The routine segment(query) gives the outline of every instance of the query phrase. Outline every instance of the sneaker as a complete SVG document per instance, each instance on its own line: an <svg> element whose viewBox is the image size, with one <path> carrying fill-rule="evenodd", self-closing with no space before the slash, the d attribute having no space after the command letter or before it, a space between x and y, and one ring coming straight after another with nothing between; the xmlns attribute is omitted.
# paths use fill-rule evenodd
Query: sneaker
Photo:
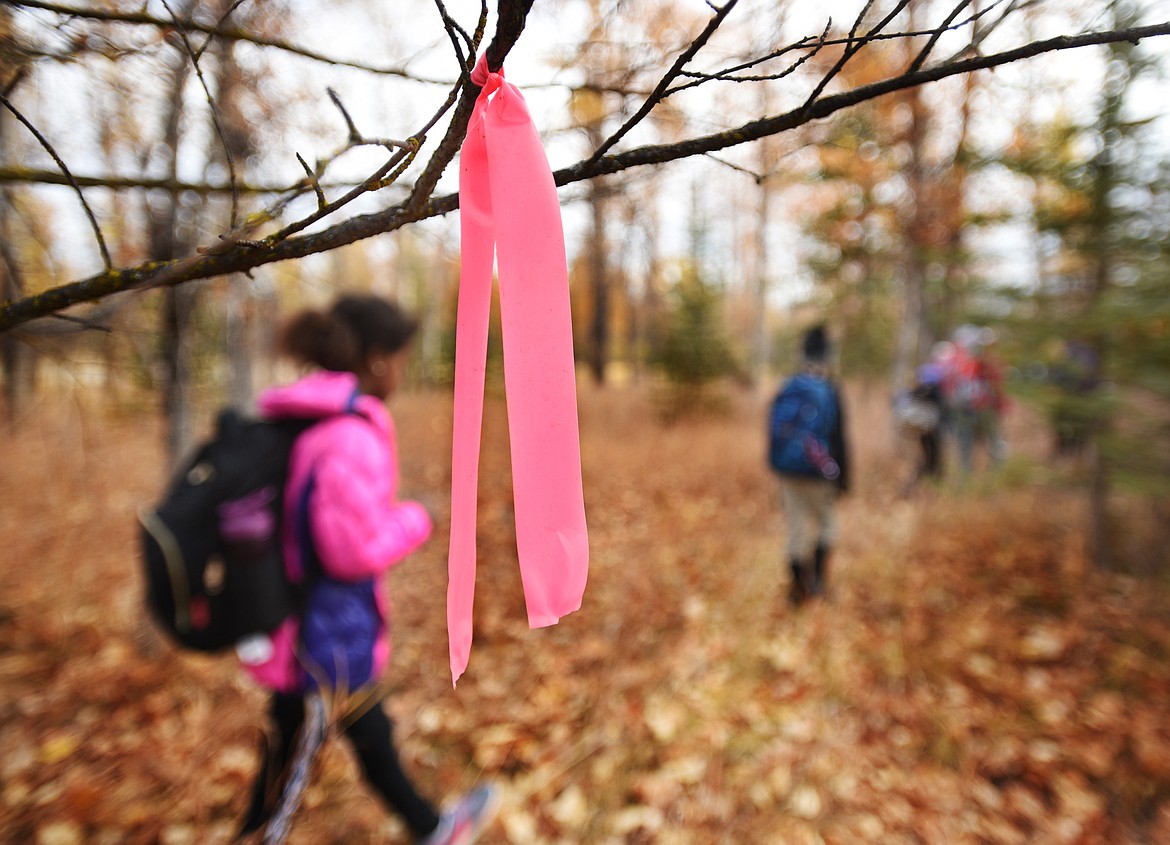
<svg viewBox="0 0 1170 845"><path fill-rule="evenodd" d="M497 789L490 785L483 785L463 796L453 807L442 814L438 827L420 845L472 845L495 816L499 801Z"/></svg>

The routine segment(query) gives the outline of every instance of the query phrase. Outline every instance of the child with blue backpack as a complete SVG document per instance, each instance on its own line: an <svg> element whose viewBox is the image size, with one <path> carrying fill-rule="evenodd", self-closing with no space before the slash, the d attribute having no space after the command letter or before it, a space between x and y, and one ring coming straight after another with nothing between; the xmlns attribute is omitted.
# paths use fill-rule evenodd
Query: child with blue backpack
<svg viewBox="0 0 1170 845"><path fill-rule="evenodd" d="M366 781L406 823L416 841L428 845L469 845L491 817L496 802L493 788L479 787L442 814L417 792L401 764L393 744L392 725L373 690L390 657L389 601L384 575L424 543L432 530L431 518L419 503L397 499L397 447L393 422L384 404L401 382L416 321L393 303L373 296L343 296L328 309L303 311L290 321L282 337L285 351L310 369L300 380L265 392L258 402L261 415L268 420L315 420L294 442L284 496L284 561L290 580L307 586L303 611L290 617L258 646L240 650L241 661L255 680L270 691L271 752L258 773L242 836L262 829L286 800L295 736L319 730L318 701L315 689L329 695L365 692L363 705L344 714L339 724L353 746ZM298 751L294 771L304 778L304 755Z"/></svg>
<svg viewBox="0 0 1170 845"><path fill-rule="evenodd" d="M839 392L830 378L829 359L830 348L825 326L815 326L802 338L803 369L784 384L773 401L769 418L769 457L771 468L778 474L788 523L787 553L791 576L789 599L793 606L801 606L809 597L822 596L826 593L830 552L837 538L836 498L848 488L848 455L844 434L844 415Z"/></svg>

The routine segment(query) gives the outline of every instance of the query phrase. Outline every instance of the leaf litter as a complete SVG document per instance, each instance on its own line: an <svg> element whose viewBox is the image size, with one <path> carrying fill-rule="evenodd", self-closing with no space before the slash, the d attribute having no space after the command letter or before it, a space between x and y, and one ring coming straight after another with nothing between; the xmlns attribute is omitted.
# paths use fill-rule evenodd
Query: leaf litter
<svg viewBox="0 0 1170 845"><path fill-rule="evenodd" d="M1081 502L1053 489L944 490L896 499L892 459L876 435L859 434L860 484L842 503L842 541L834 559L832 601L793 612L784 604L783 528L773 479L763 470L759 403L741 396L733 414L661 425L646 394L582 390L581 431L592 556L584 608L552 629L527 630L516 562L503 405L489 396L482 463L475 642L468 674L452 691L447 666L444 611L450 419L444 396L408 393L393 403L402 442L403 493L425 500L438 519L435 540L390 576L395 602L395 651L387 703L404 758L425 794L448 797L487 777L501 783L506 801L484 841L533 845L572 843L1144 843L1170 840L1170 601L1163 585L1091 570L1084 558ZM132 508L152 499L162 479L159 423L76 409L29 419L0 442L0 542L0 842L47 844L228 842L245 804L263 723L264 695L243 679L231 660L180 653L159 640L142 618ZM328 743L290 839L291 843L406 842L405 829L368 794L345 743Z"/></svg>

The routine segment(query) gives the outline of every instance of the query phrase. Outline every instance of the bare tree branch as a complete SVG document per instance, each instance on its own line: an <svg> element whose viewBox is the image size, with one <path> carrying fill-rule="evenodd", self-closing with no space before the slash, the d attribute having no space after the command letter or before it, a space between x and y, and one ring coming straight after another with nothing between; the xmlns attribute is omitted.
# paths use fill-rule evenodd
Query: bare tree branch
<svg viewBox="0 0 1170 845"><path fill-rule="evenodd" d="M970 4L971 0L961 0L952 10L948 16L932 34L927 43L908 67L908 72L913 72L920 69L939 40L950 28L955 18Z"/></svg>
<svg viewBox="0 0 1170 845"><path fill-rule="evenodd" d="M6 96L0 94L0 102L20 123L26 127L53 159L60 169L65 178L75 191L94 232L104 264L107 269L112 268L112 261L102 231L92 210L85 198L84 194L65 163L42 133L12 104Z"/></svg>
<svg viewBox="0 0 1170 845"><path fill-rule="evenodd" d="M734 8L738 0L727 0L722 7L713 7L715 13L703 30L680 55L664 75L640 108L615 132L594 151L589 161L597 161L635 126L650 113L666 94L673 80L677 78L684 68L705 45Z"/></svg>
<svg viewBox="0 0 1170 845"><path fill-rule="evenodd" d="M972 35L971 43L950 58L953 60L963 55L975 52L985 40L1016 12L1032 8L1041 4L1044 0L1009 0L997 18L987 22L983 27L977 26ZM1002 4L1002 0L990 5L986 11L990 12Z"/></svg>
<svg viewBox="0 0 1170 845"><path fill-rule="evenodd" d="M879 33L909 4L909 0L899 0L894 7L864 38L859 39L855 36L874 0L867 0L866 5L858 15L849 34L849 40L838 62L816 85L806 101L804 108L810 108L833 79L843 70L845 66L868 42L873 37Z"/></svg>
<svg viewBox="0 0 1170 845"><path fill-rule="evenodd" d="M213 125L220 141L229 175L229 182L232 187L231 195L229 227L233 229L237 226L239 207L239 197L235 187L237 179L233 154L222 125L217 104L204 76L200 62L202 51L196 52L191 43L185 27L190 21L181 20L166 0L160 0L174 21L179 38L191 61L198 80L206 96Z"/></svg>
<svg viewBox="0 0 1170 845"><path fill-rule="evenodd" d="M473 39L449 14L442 0L435 0L444 28L450 39L460 67L465 67L467 63L467 57L459 40L461 36L469 51L474 53L479 39Z"/></svg>
<svg viewBox="0 0 1170 845"><path fill-rule="evenodd" d="M480 89L471 82L470 75L475 58L474 54L482 40L486 27L488 8L485 0L481 0L481 13L472 41L474 49L463 69L458 89L452 88L446 106L455 105L449 128L417 180L405 205L415 214L422 214L443 172L457 153L462 143ZM524 29L527 14L534 0L515 0L515 2L501 2L496 34L486 51L487 62L490 69L498 71L507 55Z"/></svg>
<svg viewBox="0 0 1170 845"><path fill-rule="evenodd" d="M554 175L559 186L639 166L665 163L687 157L705 154L771 136L826 117L836 112L885 95L954 76L990 69L1047 53L1120 42L1134 43L1147 38L1170 35L1170 21L1143 27L1063 36L1031 43L999 53L970 57L903 74L820 99L808 106L802 106L787 113L750 122L733 129L672 144L646 146L610 156L586 166L586 161L558 171Z"/></svg>
<svg viewBox="0 0 1170 845"><path fill-rule="evenodd" d="M341 101L339 96L333 88L329 87L326 90L329 97L342 116L348 128L348 136L350 144L360 143L362 136L348 112Z"/></svg>
<svg viewBox="0 0 1170 845"><path fill-rule="evenodd" d="M343 207L365 193L383 186L383 179L397 168L397 172L401 173L403 161L407 166L418 151L422 139L410 139L404 147L393 154L385 164L363 182L335 200L319 207L315 212L304 218L289 225L264 239L269 242L277 242L305 229L314 223Z"/></svg>
<svg viewBox="0 0 1170 845"><path fill-rule="evenodd" d="M820 36L807 36L796 42L720 70L704 72L685 70L679 75L692 80L669 89L667 97L712 81L749 82L774 81L787 77L825 48L838 46L874 43L934 36L947 32L960 30L980 21L1009 0L996 0L988 6L959 21L951 20L941 28L890 32L875 32L862 36L841 37L831 38L832 18L828 20ZM748 75L743 72L798 51L804 51L804 55L793 64L776 73ZM1003 15L973 34L973 44L984 38L1003 19ZM1033 5L1040 0L1027 0L1021 6L1021 0L1011 0L1007 13L1013 9ZM973 45L969 44L949 61L972 51ZM622 91L618 93L635 93L628 91Z"/></svg>
<svg viewBox="0 0 1170 845"><path fill-rule="evenodd" d="M235 0L219 19L214 28L218 30L234 12L237 9L248 0ZM203 44L197 52L194 60L198 61L214 40L214 35L208 35Z"/></svg>
<svg viewBox="0 0 1170 845"><path fill-rule="evenodd" d="M277 49L289 54L334 66L351 68L375 74L400 77L421 83L448 86L452 84L452 80L441 80L418 76L401 67L372 65L350 60L340 59L279 39L265 37L236 28L225 28L220 25L210 26L193 21L186 25L187 30L226 40L250 43L256 46ZM38 9L73 18L147 26L170 31L174 26L173 22L142 13L95 8L82 8L41 0L4 0L12 6Z"/></svg>
<svg viewBox="0 0 1170 845"><path fill-rule="evenodd" d="M296 157L304 170L307 178L312 186L316 195L318 202L318 210L324 208L327 203L324 193L318 181L316 172L309 167L307 163L301 155L297 152Z"/></svg>
<svg viewBox="0 0 1170 845"><path fill-rule="evenodd" d="M753 82L778 80L790 75L817 55L824 47L843 42L826 38L833 24L830 18L819 38L806 37L794 44L764 56L712 73L700 73L692 71L683 71L680 76L689 77L692 81L677 86L664 93L663 98L711 81ZM788 53L802 49L806 51L798 60L783 70L772 74L750 75L741 75L740 72L779 58Z"/></svg>
<svg viewBox="0 0 1170 845"><path fill-rule="evenodd" d="M7 237L0 240L0 261L5 269L4 278L0 278L0 290L7 288L15 296L22 296L26 289L24 282L22 268L12 247L11 239ZM0 200L9 208L14 207L13 198L9 190L5 189L0 192Z"/></svg>
<svg viewBox="0 0 1170 845"><path fill-rule="evenodd" d="M71 186L75 184L83 188L102 188L110 190L127 190L156 189L177 192L189 192L201 195L224 194L230 193L233 189L231 184L220 182L193 182L163 178L112 176L90 176L71 173L72 182L63 174L57 171L20 167L0 167L0 184L38 184ZM302 192L312 184L303 180L291 185L267 185L242 182L235 185L234 189L241 194L283 194L291 191ZM333 183L319 183L323 189L351 188L354 182L337 182Z"/></svg>
<svg viewBox="0 0 1170 845"><path fill-rule="evenodd" d="M20 67L10 80L4 84L1 93L5 96L9 96L27 76L29 68L25 65Z"/></svg>
<svg viewBox="0 0 1170 845"><path fill-rule="evenodd" d="M450 127L407 200L378 212L358 215L317 232L248 244L228 237L218 249L174 261L106 271L85 279L0 305L0 332L80 303L95 301L113 293L146 286L170 285L247 270L270 263L320 253L457 209L457 195L431 196L440 174L459 149L478 90L472 84L461 85ZM670 144L651 145L586 160L554 173L554 180L561 186L628 169L707 154L781 133L878 97L954 76L990 69L1051 52L1170 35L1170 21L1149 26L1065 36L1034 42L994 54L970 56L906 72L877 82L810 101L784 114L753 120L734 129ZM497 70L521 31L532 0L504 4L500 14L500 28L487 51L489 66Z"/></svg>

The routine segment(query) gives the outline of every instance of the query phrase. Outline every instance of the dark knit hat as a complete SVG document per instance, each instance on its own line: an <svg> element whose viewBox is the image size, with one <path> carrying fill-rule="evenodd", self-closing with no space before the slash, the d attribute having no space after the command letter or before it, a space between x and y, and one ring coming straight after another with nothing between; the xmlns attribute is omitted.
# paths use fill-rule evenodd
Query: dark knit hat
<svg viewBox="0 0 1170 845"><path fill-rule="evenodd" d="M817 325L806 333L803 340L803 352L805 359L811 362L823 362L828 358L829 350L829 342L824 325Z"/></svg>

